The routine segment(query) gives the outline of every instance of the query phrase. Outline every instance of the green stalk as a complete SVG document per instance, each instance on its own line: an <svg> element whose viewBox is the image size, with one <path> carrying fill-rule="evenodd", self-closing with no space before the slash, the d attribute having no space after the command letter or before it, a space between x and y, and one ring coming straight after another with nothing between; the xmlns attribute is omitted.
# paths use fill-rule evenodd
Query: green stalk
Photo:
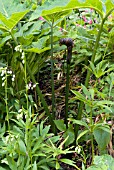
<svg viewBox="0 0 114 170"><path fill-rule="evenodd" d="M55 97L54 84L54 64L53 51L53 27L54 21L53 19L51 26L51 38L50 36L51 42L51 80L52 94L52 117L54 121L55 119ZM56 132L55 125L53 126L54 130L53 128L54 132Z"/></svg>
<svg viewBox="0 0 114 170"><path fill-rule="evenodd" d="M94 49L93 54L91 60L92 64L94 62L97 50L97 49L99 45L100 37L103 29L103 25L105 21L105 18L104 18L101 23L101 24L97 37ZM84 104L85 103L81 101L79 105L78 113L77 118L77 120L81 120L83 111ZM88 69L86 78L85 83L85 87L88 88L88 86L91 74L90 69L89 71ZM79 125L76 125L75 128L75 141L77 138L79 127Z"/></svg>
<svg viewBox="0 0 114 170"><path fill-rule="evenodd" d="M92 153L92 159L91 163L93 166L94 156L94 142L93 144L94 139L93 132L91 134L91 141Z"/></svg>
<svg viewBox="0 0 114 170"><path fill-rule="evenodd" d="M51 30L51 38L50 36L51 40L51 79L52 93L52 116L54 120L55 118L55 112L54 114L55 110L55 98L54 85L54 64L53 51L53 23L52 21Z"/></svg>
<svg viewBox="0 0 114 170"><path fill-rule="evenodd" d="M69 79L70 67L70 63L67 62L67 70L66 79L66 83L65 96L65 122L67 129L68 127L68 119L67 121L68 117L68 103L69 89Z"/></svg>
<svg viewBox="0 0 114 170"><path fill-rule="evenodd" d="M30 116L28 111L29 109L28 95L27 80L27 69L26 60L26 56L24 59L25 62L24 65L25 81L26 89L26 94L27 108L25 113L26 115L26 120L25 133L25 137L28 154L31 162L31 170L32 168L32 162L31 149L30 134L31 131L29 130L30 124Z"/></svg>
<svg viewBox="0 0 114 170"><path fill-rule="evenodd" d="M92 114L93 116L92 110L93 106L91 106L90 119L90 123L91 137L91 146L92 150L91 148L92 156L92 160L91 164L93 164L94 156L94 142L93 129L93 123ZM93 105L93 104L92 103L92 105Z"/></svg>
<svg viewBox="0 0 114 170"><path fill-rule="evenodd" d="M6 118L8 125L7 123L8 128L8 132L10 130L9 119L9 114L8 101L8 93L7 88L8 90L7 83L7 76L8 76L6 72L5 78L6 76L5 85L5 100L6 110L6 114L7 114Z"/></svg>

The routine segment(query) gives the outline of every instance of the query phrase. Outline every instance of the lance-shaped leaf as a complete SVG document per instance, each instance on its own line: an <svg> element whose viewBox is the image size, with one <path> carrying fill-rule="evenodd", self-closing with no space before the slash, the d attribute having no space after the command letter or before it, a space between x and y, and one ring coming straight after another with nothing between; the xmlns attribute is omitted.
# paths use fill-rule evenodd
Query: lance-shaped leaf
<svg viewBox="0 0 114 170"><path fill-rule="evenodd" d="M9 19L5 17L1 12L0 15L0 22L1 20L4 26L5 26L7 30L12 30L18 23L29 11L30 10L28 10L21 12L13 13Z"/></svg>

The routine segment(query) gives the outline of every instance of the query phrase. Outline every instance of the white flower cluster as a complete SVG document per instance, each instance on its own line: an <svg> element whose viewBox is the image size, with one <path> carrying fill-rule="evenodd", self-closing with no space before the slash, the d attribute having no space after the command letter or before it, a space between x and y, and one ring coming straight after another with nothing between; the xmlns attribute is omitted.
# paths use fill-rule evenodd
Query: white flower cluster
<svg viewBox="0 0 114 170"><path fill-rule="evenodd" d="M27 83L27 89L29 90L33 90L36 86L36 84L34 84L31 82L30 81L28 85Z"/></svg>
<svg viewBox="0 0 114 170"><path fill-rule="evenodd" d="M19 52L23 55L21 57L23 65L25 62L25 53L22 49L22 47L23 46L19 45L15 47L15 51Z"/></svg>
<svg viewBox="0 0 114 170"><path fill-rule="evenodd" d="M75 149L76 153L80 154L81 150L81 147L79 146L78 145Z"/></svg>
<svg viewBox="0 0 114 170"><path fill-rule="evenodd" d="M17 118L18 120L23 118L23 109L22 108L18 110Z"/></svg>
<svg viewBox="0 0 114 170"><path fill-rule="evenodd" d="M6 68L1 68L2 71L1 72L2 82L3 80L2 85L3 86L5 86L6 78L9 76L11 76L11 79L13 83L15 79L15 75L12 70L9 70L8 67L4 67Z"/></svg>

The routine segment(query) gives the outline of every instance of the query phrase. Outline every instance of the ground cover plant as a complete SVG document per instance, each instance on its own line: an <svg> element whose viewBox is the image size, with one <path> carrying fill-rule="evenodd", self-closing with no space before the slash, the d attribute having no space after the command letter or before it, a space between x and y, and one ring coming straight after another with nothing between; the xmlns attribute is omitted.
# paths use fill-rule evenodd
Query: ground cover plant
<svg viewBox="0 0 114 170"><path fill-rule="evenodd" d="M0 170L40 170L69 169L88 170L95 169L113 170L114 164L114 138L113 140L114 129L114 61L113 57L114 53L114 44L113 40L114 34L114 0L98 0L94 1L90 0L59 0L27 0L23 1L17 0L6 1L0 0L0 112Z"/></svg>

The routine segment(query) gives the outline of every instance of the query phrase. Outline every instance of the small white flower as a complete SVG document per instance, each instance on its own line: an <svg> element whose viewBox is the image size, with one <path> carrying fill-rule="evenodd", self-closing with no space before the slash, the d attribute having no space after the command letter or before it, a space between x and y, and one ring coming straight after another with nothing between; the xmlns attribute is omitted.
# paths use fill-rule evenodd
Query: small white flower
<svg viewBox="0 0 114 170"><path fill-rule="evenodd" d="M22 54L21 58L24 59L25 55L25 53L23 51Z"/></svg>
<svg viewBox="0 0 114 170"><path fill-rule="evenodd" d="M32 85L32 84L30 82L28 85L30 89Z"/></svg>
<svg viewBox="0 0 114 170"><path fill-rule="evenodd" d="M15 51L20 51L20 49L21 45L19 45L15 47Z"/></svg>
<svg viewBox="0 0 114 170"><path fill-rule="evenodd" d="M78 145L75 149L75 150L79 155L81 151L81 149Z"/></svg>
<svg viewBox="0 0 114 170"><path fill-rule="evenodd" d="M23 114L18 114L17 117L18 120L23 118Z"/></svg>
<svg viewBox="0 0 114 170"><path fill-rule="evenodd" d="M10 69L9 74L12 74L12 71Z"/></svg>
<svg viewBox="0 0 114 170"><path fill-rule="evenodd" d="M36 86L36 84L34 84L33 87L34 89Z"/></svg>
<svg viewBox="0 0 114 170"><path fill-rule="evenodd" d="M22 109L20 109L19 108L18 113L21 113L22 111Z"/></svg>
<svg viewBox="0 0 114 170"><path fill-rule="evenodd" d="M5 82L3 82L2 85L2 87L5 86Z"/></svg>
<svg viewBox="0 0 114 170"><path fill-rule="evenodd" d="M25 62L23 59L22 61L23 65Z"/></svg>
<svg viewBox="0 0 114 170"><path fill-rule="evenodd" d="M6 77L2 77L2 80L5 80Z"/></svg>
<svg viewBox="0 0 114 170"><path fill-rule="evenodd" d="M15 78L15 75L13 73L13 78Z"/></svg>
<svg viewBox="0 0 114 170"><path fill-rule="evenodd" d="M10 70L7 71L8 74L12 74L12 71Z"/></svg>
<svg viewBox="0 0 114 170"><path fill-rule="evenodd" d="M12 79L13 82L15 80L13 76Z"/></svg>
<svg viewBox="0 0 114 170"><path fill-rule="evenodd" d="M19 52L22 53L22 49L20 48Z"/></svg>
<svg viewBox="0 0 114 170"><path fill-rule="evenodd" d="M1 76L3 76L6 72L6 70L2 70Z"/></svg>

